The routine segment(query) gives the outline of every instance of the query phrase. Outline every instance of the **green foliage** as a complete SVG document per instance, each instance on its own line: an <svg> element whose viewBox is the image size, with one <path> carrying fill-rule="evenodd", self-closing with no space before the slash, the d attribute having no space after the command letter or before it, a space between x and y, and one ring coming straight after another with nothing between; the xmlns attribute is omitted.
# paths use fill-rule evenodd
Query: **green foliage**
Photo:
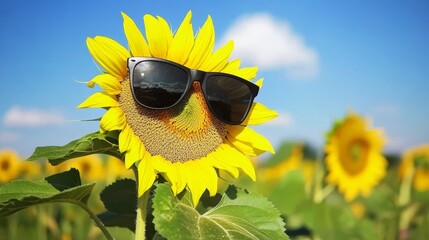
<svg viewBox="0 0 429 240"><path fill-rule="evenodd" d="M172 194L170 187L166 184L158 184L153 201L154 207L154 220L157 232L168 239L265 239L289 239L284 232L284 224L277 211L272 204L263 197L254 194L250 194L231 186L222 197L219 203L211 209L206 209L198 211L192 206L192 201L189 192L185 192L182 196L176 198Z"/></svg>
<svg viewBox="0 0 429 240"><path fill-rule="evenodd" d="M114 131L103 134L96 132L89 134L79 139L73 141L63 146L51 146L37 147L32 155L28 160L48 160L53 165L57 165L63 162L72 158L80 157L93 154L105 154L113 156L122 159L122 155L120 153L118 149L118 131Z"/></svg>
<svg viewBox="0 0 429 240"><path fill-rule="evenodd" d="M39 181L18 180L0 186L0 217L6 217L18 211L39 204L57 202L66 202L81 205L86 203L91 192L95 184L91 184L81 185L79 173L76 169L72 169L66 172L57 174Z"/></svg>
<svg viewBox="0 0 429 240"><path fill-rule="evenodd" d="M331 204L323 202L325 203L313 204L309 205L304 212L304 224L311 229L319 236L323 239L337 240L358 238L356 239L378 239L373 225L369 223L367 219L360 220L355 217L349 208L344 204Z"/></svg>
<svg viewBox="0 0 429 240"><path fill-rule="evenodd" d="M289 214L296 213L304 208L309 204L309 200L306 195L305 188L305 180L301 170L294 170L285 175L279 182L275 184L275 185L267 196L283 214Z"/></svg>
<svg viewBox="0 0 429 240"><path fill-rule="evenodd" d="M136 184L134 180L128 179L122 179L108 186L101 192L100 197L107 211L99 215L98 216L104 224L106 226L111 227L116 226L121 227L125 227L134 232L136 226L135 223L136 217L137 197Z"/></svg>

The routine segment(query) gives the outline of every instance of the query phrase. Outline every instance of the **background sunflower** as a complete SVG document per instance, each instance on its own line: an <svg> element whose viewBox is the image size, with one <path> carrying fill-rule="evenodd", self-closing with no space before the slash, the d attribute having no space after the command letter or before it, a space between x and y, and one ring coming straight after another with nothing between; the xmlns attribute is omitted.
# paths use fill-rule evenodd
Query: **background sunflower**
<svg viewBox="0 0 429 240"><path fill-rule="evenodd" d="M329 133L326 148L326 161L328 172L326 179L328 183L338 187L339 191L343 193L346 200L351 201L360 195L368 197L372 190L386 174L387 161L382 154L382 148L384 143L384 139L380 130L368 128L366 120L354 113L350 113L344 119L334 126L333 130Z"/></svg>
<svg viewBox="0 0 429 240"><path fill-rule="evenodd" d="M14 179L19 175L20 165L21 163L18 155L15 151L7 149L2 149L4 150L0 150L0 183L5 183L10 181Z"/></svg>
<svg viewBox="0 0 429 240"><path fill-rule="evenodd" d="M429 191L429 144L425 144L420 146L412 148L406 151L403 155L401 163L399 169L399 174L402 180L408 175L413 174L413 178L412 183L414 188L418 191Z"/></svg>

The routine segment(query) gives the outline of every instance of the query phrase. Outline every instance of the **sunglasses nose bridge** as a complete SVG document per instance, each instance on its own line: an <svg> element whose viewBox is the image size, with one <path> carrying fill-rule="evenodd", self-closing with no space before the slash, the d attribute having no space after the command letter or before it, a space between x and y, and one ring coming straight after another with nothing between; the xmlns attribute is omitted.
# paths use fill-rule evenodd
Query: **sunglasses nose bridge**
<svg viewBox="0 0 429 240"><path fill-rule="evenodd" d="M201 85L203 81L204 80L206 72L200 70L194 69L190 69L191 79L193 81L198 81Z"/></svg>

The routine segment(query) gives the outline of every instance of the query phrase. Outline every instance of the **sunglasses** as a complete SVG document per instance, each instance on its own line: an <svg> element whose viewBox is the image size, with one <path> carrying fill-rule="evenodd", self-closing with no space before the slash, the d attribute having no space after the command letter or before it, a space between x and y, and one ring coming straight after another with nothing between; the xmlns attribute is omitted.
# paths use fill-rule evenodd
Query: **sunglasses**
<svg viewBox="0 0 429 240"><path fill-rule="evenodd" d="M142 106L151 109L165 109L172 108L181 101L191 88L195 80L199 82L207 105L214 116L227 124L238 125L244 121L260 88L252 82L230 74L215 72L206 72L188 68L182 65L163 59L143 57L132 57L127 60L130 83L133 95L136 102Z"/></svg>

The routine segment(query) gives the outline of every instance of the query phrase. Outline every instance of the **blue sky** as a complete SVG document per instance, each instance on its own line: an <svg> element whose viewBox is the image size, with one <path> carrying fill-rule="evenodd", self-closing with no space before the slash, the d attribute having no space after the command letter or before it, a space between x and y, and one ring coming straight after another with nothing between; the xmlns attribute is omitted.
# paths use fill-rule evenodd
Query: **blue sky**
<svg viewBox="0 0 429 240"><path fill-rule="evenodd" d="M374 127L383 128L388 140L385 151L399 153L410 147L429 142L429 27L429 3L425 1L332 1L330 5L323 1L206 1L118 1L112 0L80 1L10 1L1 1L0 30L0 148L14 148L24 157L30 155L36 146L64 144L98 129L98 123L67 121L73 120L99 118L104 110L81 110L74 108L88 96L96 91L74 81L87 81L96 75L98 71L86 47L85 40L87 36L106 35L127 46L123 33L121 11L125 12L143 29L142 18L144 14L160 15L168 21L173 29L177 28L188 10L193 10L193 25L196 32L210 13L214 21L218 46L226 39L232 38L237 41L234 56L240 57L245 65L260 65L259 77L265 77L264 86L256 100L278 111L281 115L279 119L265 126L259 126L255 129L269 138L275 147L283 140L304 140L321 147L324 140L323 136L335 119L343 117L350 109L371 119Z"/></svg>

